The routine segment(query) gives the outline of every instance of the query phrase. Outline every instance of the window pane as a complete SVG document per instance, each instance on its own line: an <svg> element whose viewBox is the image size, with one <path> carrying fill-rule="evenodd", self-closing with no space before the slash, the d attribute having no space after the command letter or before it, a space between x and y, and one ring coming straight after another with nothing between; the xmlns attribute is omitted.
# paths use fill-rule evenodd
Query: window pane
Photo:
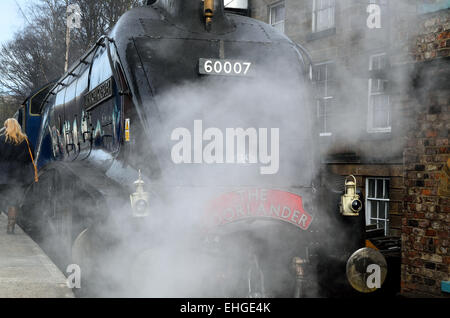
<svg viewBox="0 0 450 318"><path fill-rule="evenodd" d="M280 15L280 11L279 7L275 7L274 9L273 7L272 14L273 18L272 23L274 23L274 24L280 21L281 19Z"/></svg>
<svg viewBox="0 0 450 318"><path fill-rule="evenodd" d="M42 104L49 91L52 87L52 85L51 85L47 87L34 96L33 96L31 100L30 113L33 114L39 115L40 113Z"/></svg>
<svg viewBox="0 0 450 318"><path fill-rule="evenodd" d="M376 191L376 197L379 198L383 198L383 180L376 180L376 185L377 183L376 188L377 186Z"/></svg>
<svg viewBox="0 0 450 318"><path fill-rule="evenodd" d="M326 93L326 82L324 81L320 82L318 82L315 84L316 88L316 97L318 98L322 98L327 96Z"/></svg>
<svg viewBox="0 0 450 318"><path fill-rule="evenodd" d="M382 70L387 68L388 61L387 56L387 55L383 54L385 55L380 55L372 56L371 61L371 70Z"/></svg>
<svg viewBox="0 0 450 318"><path fill-rule="evenodd" d="M332 6L329 10L329 22L328 27L331 28L335 25L335 20L334 22L335 16L335 8L333 7Z"/></svg>
<svg viewBox="0 0 450 318"><path fill-rule="evenodd" d="M380 56L379 57L379 69L382 70L386 69L387 65L387 55L382 55Z"/></svg>
<svg viewBox="0 0 450 318"><path fill-rule="evenodd" d="M379 218L382 219L386 219L386 202L380 201L379 204Z"/></svg>
<svg viewBox="0 0 450 318"><path fill-rule="evenodd" d="M87 90L88 86L89 72L87 71L85 71L79 78L77 82L76 93L77 96L79 96L84 92Z"/></svg>
<svg viewBox="0 0 450 318"><path fill-rule="evenodd" d="M95 55L91 72L90 85L89 89L92 90L111 77L112 75L111 65L110 65L106 49L102 47L100 47Z"/></svg>
<svg viewBox="0 0 450 318"><path fill-rule="evenodd" d="M376 223L378 228L385 228L385 235L388 235L389 217L389 179L384 179L368 178L367 185L368 186L367 193L367 198L366 219L369 219L371 224ZM374 199L370 198L372 197L377 197Z"/></svg>
<svg viewBox="0 0 450 318"><path fill-rule="evenodd" d="M377 212L377 201L370 201L371 218L376 218L378 217Z"/></svg>
<svg viewBox="0 0 450 318"><path fill-rule="evenodd" d="M389 180L385 180L385 194L384 199L389 199L390 195L389 197L390 191L390 182Z"/></svg>
<svg viewBox="0 0 450 318"><path fill-rule="evenodd" d="M330 62L331 63L317 65L315 66L316 96L319 97L333 97L333 92L330 91L331 85L333 83L330 79L332 78L333 74L334 67L334 63Z"/></svg>
<svg viewBox="0 0 450 318"><path fill-rule="evenodd" d="M324 10L322 10L318 12L318 19L317 24L318 22L317 29L319 31L324 30L326 27L326 11Z"/></svg>
<svg viewBox="0 0 450 318"><path fill-rule="evenodd" d="M378 70L379 68L379 56L373 56L372 59L371 69L374 70Z"/></svg>
<svg viewBox="0 0 450 318"><path fill-rule="evenodd" d="M380 91L382 92L386 92L388 84L388 81L386 80L382 80L380 84Z"/></svg>
<svg viewBox="0 0 450 318"><path fill-rule="evenodd" d="M379 79L371 79L371 94L377 93L381 93L385 92L388 84L388 81Z"/></svg>
<svg viewBox="0 0 450 318"><path fill-rule="evenodd" d="M390 127L390 116L388 102L388 96L386 95L377 95L372 97L373 101L373 127L376 128L381 128Z"/></svg>
<svg viewBox="0 0 450 318"><path fill-rule="evenodd" d="M318 103L318 114L320 129L320 133L330 133L331 131L329 125L329 120L332 108L333 100L331 99L321 99L317 101Z"/></svg>
<svg viewBox="0 0 450 318"><path fill-rule="evenodd" d="M375 180L373 179L369 179L369 183L368 196L370 198L374 198L375 196Z"/></svg>
<svg viewBox="0 0 450 318"><path fill-rule="evenodd" d="M278 7L277 12L278 10L277 15L277 21L284 21L285 19L285 7L286 6L282 5Z"/></svg>
<svg viewBox="0 0 450 318"><path fill-rule="evenodd" d="M336 64L334 63L328 63L327 66L327 80L333 80L335 78L336 70Z"/></svg>
<svg viewBox="0 0 450 318"><path fill-rule="evenodd" d="M56 97L55 108L61 107L64 104L65 96L66 89L64 88L57 93Z"/></svg>
<svg viewBox="0 0 450 318"><path fill-rule="evenodd" d="M315 20L315 24L313 27L313 31L318 32L333 27L335 22L335 0L314 0L315 6L315 11L313 12Z"/></svg>
<svg viewBox="0 0 450 318"><path fill-rule="evenodd" d="M326 64L323 64L316 66L317 78L316 80L319 81L325 81L327 79L326 76L327 72L326 68L327 68Z"/></svg>
<svg viewBox="0 0 450 318"><path fill-rule="evenodd" d="M323 8L323 4L325 0L315 0L316 2L316 10L321 10Z"/></svg>
<svg viewBox="0 0 450 318"><path fill-rule="evenodd" d="M271 24L273 25L277 23L285 20L285 8L284 4L282 4L271 8Z"/></svg>
<svg viewBox="0 0 450 318"><path fill-rule="evenodd" d="M372 95L373 93L377 93L381 90L379 89L380 87L380 80L378 79L372 79L371 82L371 91Z"/></svg>

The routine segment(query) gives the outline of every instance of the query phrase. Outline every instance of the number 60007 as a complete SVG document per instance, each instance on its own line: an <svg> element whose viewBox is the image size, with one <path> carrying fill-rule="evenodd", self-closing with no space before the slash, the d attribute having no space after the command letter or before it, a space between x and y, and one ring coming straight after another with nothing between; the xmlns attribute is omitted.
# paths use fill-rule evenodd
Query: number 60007
<svg viewBox="0 0 450 318"><path fill-rule="evenodd" d="M221 60L214 60L208 59L210 60L204 60L203 69L205 71L200 73L205 74L228 75L236 75L245 76L249 73L252 63L248 62L231 61Z"/></svg>

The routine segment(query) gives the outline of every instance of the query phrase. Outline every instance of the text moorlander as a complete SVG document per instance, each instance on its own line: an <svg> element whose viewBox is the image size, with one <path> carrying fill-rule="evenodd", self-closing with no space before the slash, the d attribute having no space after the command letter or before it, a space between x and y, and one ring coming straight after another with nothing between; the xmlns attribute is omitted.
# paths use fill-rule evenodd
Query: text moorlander
<svg viewBox="0 0 450 318"><path fill-rule="evenodd" d="M213 314L215 310L220 312L231 313L270 313L270 303L225 303L221 307L213 305L200 305L192 304L189 302L186 304L181 306L180 313L206 313L209 317Z"/></svg>

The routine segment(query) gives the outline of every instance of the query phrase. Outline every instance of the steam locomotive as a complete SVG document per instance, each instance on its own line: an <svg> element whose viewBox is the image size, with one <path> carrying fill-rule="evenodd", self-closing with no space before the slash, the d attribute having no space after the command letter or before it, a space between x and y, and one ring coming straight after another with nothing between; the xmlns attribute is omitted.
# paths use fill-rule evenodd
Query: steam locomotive
<svg viewBox="0 0 450 318"><path fill-rule="evenodd" d="M283 297L334 296L353 292L345 278L345 263L351 254L364 245L364 228L363 209L354 183L348 182L340 213L339 204L345 183L322 169L316 146L316 131L309 101L311 64L306 51L269 25L247 17L225 12L223 1L156 0L125 13L108 36L104 36L57 81L32 94L24 104L19 117L33 144L41 180L28 189L19 222L64 271L69 263L82 267L84 295L251 297L279 296ZM278 168L263 170L279 159ZM269 140L276 141L268 147L263 142Z"/></svg>

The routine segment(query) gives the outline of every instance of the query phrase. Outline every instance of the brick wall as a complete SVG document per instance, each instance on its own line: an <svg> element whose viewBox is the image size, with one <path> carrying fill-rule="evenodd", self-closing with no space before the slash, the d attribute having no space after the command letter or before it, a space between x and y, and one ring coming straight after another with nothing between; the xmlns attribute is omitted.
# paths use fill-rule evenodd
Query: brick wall
<svg viewBox="0 0 450 318"><path fill-rule="evenodd" d="M425 15L419 25L419 32L420 34L417 39L413 52L417 61L421 61L450 56L450 9L440 11L437 13Z"/></svg>
<svg viewBox="0 0 450 318"><path fill-rule="evenodd" d="M409 101L411 110L408 114L410 125L407 134L407 143L404 150L404 181L406 193L403 210L402 225L402 294L410 295L450 296L440 291L440 282L450 280L450 249L449 245L450 211L448 192L443 191L441 181L444 177L450 163L448 133L450 126L449 120L450 108L450 88L448 82L450 67L449 53L450 49L450 11L446 10L423 16L419 24L419 35L412 53L417 61L416 67L415 85L413 91L414 100Z"/></svg>

